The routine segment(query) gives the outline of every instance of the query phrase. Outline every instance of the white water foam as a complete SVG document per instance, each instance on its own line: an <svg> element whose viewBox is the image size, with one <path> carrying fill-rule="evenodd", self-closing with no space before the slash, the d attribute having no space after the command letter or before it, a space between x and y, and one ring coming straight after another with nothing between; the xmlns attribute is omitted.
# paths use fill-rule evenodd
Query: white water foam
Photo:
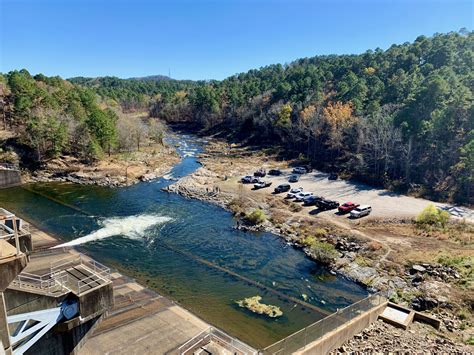
<svg viewBox="0 0 474 355"><path fill-rule="evenodd" d="M122 235L132 239L139 239L143 237L146 230L155 225L165 223L171 221L173 218L149 214L141 214L143 215L138 215L126 217L114 217L105 219L100 223L103 227L87 235L59 245L52 247L52 249L56 248L74 246L111 237L113 236Z"/></svg>
<svg viewBox="0 0 474 355"><path fill-rule="evenodd" d="M162 176L162 178L166 180L172 181L176 181L178 180L172 173L168 173Z"/></svg>
<svg viewBox="0 0 474 355"><path fill-rule="evenodd" d="M183 157L194 157L196 153L196 151L189 149L185 150L182 150L181 155L182 153Z"/></svg>

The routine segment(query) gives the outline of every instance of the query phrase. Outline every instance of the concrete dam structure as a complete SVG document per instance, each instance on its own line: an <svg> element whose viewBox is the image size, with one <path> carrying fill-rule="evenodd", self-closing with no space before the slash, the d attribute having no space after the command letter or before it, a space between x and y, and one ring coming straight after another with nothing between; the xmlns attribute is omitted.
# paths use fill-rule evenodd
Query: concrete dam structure
<svg viewBox="0 0 474 355"><path fill-rule="evenodd" d="M8 164L4 164L0 163L0 188L5 188L10 187L17 186L21 184L21 177L20 170L16 167L12 165Z"/></svg>
<svg viewBox="0 0 474 355"><path fill-rule="evenodd" d="M32 247L32 241L29 225L8 211L0 207L0 351L6 354L68 354L75 353L90 332L102 319L113 304L113 291L108 268L80 254L76 254L64 259L48 262L36 263L35 267L28 269Z"/></svg>

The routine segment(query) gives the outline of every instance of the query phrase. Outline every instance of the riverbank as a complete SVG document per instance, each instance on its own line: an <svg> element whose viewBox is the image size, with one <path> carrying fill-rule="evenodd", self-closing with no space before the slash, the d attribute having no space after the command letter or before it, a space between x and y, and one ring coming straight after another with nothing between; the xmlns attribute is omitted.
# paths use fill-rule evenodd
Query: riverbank
<svg viewBox="0 0 474 355"><path fill-rule="evenodd" d="M148 181L162 176L182 159L171 144L166 143L166 137L173 137L173 133L168 130L162 144L156 143L149 139L143 139L138 150L113 152L109 155L105 154L97 161L86 163L74 156L64 155L43 162L40 167L31 168L28 164L21 168L22 181L26 183L33 182L68 182L86 185L108 186L115 187L132 185L140 181ZM10 162L16 165L22 160L27 158L21 156L29 154L17 143L18 137L14 132L5 130L0 128L0 161ZM133 117L128 115L129 119Z"/></svg>
<svg viewBox="0 0 474 355"><path fill-rule="evenodd" d="M22 177L24 182L67 182L90 185L109 186L115 187L122 186L127 186L142 181L147 181L163 175L179 162L180 158L172 146L153 144L142 148L138 151L123 153L115 153L110 156L105 157L100 161L90 164L85 164L74 157L69 156L65 156L48 161L41 170L31 172L27 171L23 172Z"/></svg>
<svg viewBox="0 0 474 355"><path fill-rule="evenodd" d="M374 206L374 214L358 222L327 212L314 214L300 205L273 194L267 189L252 191L250 187L239 183L239 177L251 174L260 167L285 169L296 162L279 160L275 154L243 146L231 145L213 138L209 143L204 154L199 155L202 167L166 189L184 196L214 203L233 212L239 219L237 228L270 231L283 237L295 247L304 249L308 256L318 261L327 257L327 253L322 253L311 247L314 242L330 251L331 262L330 266L333 271L375 290L382 290L393 301L431 313L443 321L441 332L432 332L435 338L448 338L462 349L473 340L474 333L471 321L473 292L472 271L474 250L472 243L473 228L471 224L458 221L449 226L446 231L424 231L416 228L412 220L430 201L403 196L338 181L335 187L317 172L314 184L305 177L305 191L312 186L314 192L334 199L357 198L355 202L368 203ZM256 209L262 210L267 219L257 226L250 226L243 222L247 214ZM273 187L282 180L273 177ZM397 352L396 344L390 349Z"/></svg>

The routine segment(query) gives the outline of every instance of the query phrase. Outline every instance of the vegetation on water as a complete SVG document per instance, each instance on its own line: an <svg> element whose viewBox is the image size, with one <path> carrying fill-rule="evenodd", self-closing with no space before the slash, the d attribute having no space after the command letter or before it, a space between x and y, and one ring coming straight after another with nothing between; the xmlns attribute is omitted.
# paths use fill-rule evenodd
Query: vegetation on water
<svg viewBox="0 0 474 355"><path fill-rule="evenodd" d="M252 297L246 298L242 300L236 301L236 302L240 307L245 308L255 313L270 316L268 317L274 318L279 317L283 315L283 313L279 307L273 305L269 305L261 303L262 297L258 295Z"/></svg>

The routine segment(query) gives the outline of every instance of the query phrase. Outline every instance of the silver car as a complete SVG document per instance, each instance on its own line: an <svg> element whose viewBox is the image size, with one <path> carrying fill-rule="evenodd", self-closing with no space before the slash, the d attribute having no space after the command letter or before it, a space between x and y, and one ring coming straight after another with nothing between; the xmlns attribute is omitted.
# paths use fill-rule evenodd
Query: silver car
<svg viewBox="0 0 474 355"><path fill-rule="evenodd" d="M350 216L353 218L360 218L364 216L366 216L370 214L372 210L372 207L368 205L361 205L350 212Z"/></svg>

